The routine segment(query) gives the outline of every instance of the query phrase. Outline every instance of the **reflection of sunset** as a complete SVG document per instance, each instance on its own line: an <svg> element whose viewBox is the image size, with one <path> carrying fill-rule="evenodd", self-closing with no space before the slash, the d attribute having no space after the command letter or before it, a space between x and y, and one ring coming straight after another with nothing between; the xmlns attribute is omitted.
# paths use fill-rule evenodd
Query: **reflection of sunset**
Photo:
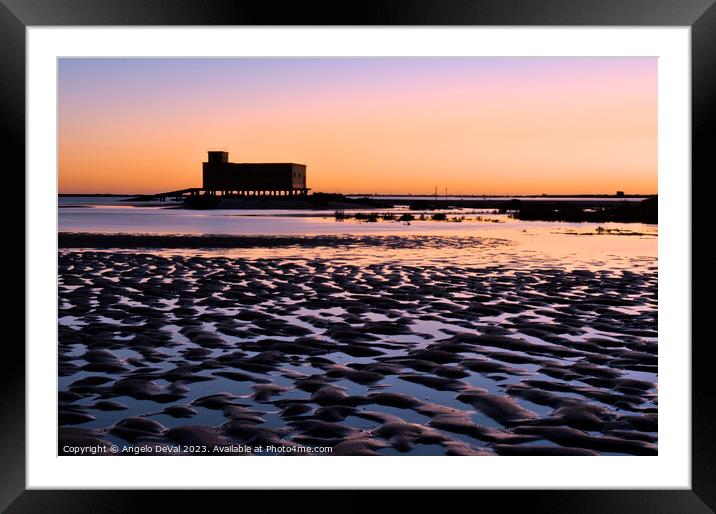
<svg viewBox="0 0 716 514"><path fill-rule="evenodd" d="M657 192L657 60L652 58L503 58L307 59L61 59L59 67L59 188L61 193L146 193L201 185L200 170L208 148L227 149L235 162L290 161L308 164L309 187L316 191L399 193L432 193L435 187L456 194L509 194L644 193Z"/></svg>

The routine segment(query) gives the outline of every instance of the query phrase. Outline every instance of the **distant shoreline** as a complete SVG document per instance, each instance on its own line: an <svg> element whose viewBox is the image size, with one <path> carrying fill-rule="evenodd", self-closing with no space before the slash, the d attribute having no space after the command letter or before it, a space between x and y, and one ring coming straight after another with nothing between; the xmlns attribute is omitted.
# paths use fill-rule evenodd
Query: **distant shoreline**
<svg viewBox="0 0 716 514"><path fill-rule="evenodd" d="M405 193L398 194L382 193L378 194L364 193L347 193L346 197L385 198L405 197L410 198L452 199L461 198L480 199L484 198L489 199L530 198L646 198L658 195L656 193L650 194L626 194L622 195L610 194L510 194L502 194L496 195L492 194L415 194Z"/></svg>
<svg viewBox="0 0 716 514"><path fill-rule="evenodd" d="M403 197L421 199L449 199L462 198L479 199L483 198L490 199L519 198L646 198L658 195L657 193L643 194L626 194L622 195L610 194L525 194L521 195L517 194L502 194L498 195L490 194L422 194L400 193L347 193L347 194L340 194L344 197L381 198L387 199L397 197ZM58 197L136 197L147 196L147 193L129 193L125 194L111 193L58 193ZM331 194L339 194L341 193L328 193Z"/></svg>
<svg viewBox="0 0 716 514"><path fill-rule="evenodd" d="M211 210L316 210L327 211L334 210L336 219L346 219L345 210L376 210L406 207L413 212L452 209L492 209L522 220L582 222L631 222L658 224L658 197L616 197L612 196L592 197L579 196L565 197L459 197L455 198L409 197L368 197L356 198L335 194L317 193L309 196L289 199L269 196L251 197L201 195L185 197L183 203L165 202L157 205L170 209ZM148 205L139 198L129 198L134 203ZM58 207L71 207L66 204ZM157 206L156 200L152 205Z"/></svg>

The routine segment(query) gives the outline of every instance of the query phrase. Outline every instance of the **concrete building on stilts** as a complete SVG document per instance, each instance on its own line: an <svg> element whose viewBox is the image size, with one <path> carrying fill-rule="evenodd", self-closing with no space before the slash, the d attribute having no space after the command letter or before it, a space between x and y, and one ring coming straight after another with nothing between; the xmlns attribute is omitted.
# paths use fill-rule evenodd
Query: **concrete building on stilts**
<svg viewBox="0 0 716 514"><path fill-rule="evenodd" d="M229 153L222 151L209 151L207 161L203 163L203 182L202 189L204 194L214 196L220 195L231 197L257 197L261 196L280 197L289 197L306 196L309 190L306 186L306 165L293 163L237 163L229 162Z"/></svg>

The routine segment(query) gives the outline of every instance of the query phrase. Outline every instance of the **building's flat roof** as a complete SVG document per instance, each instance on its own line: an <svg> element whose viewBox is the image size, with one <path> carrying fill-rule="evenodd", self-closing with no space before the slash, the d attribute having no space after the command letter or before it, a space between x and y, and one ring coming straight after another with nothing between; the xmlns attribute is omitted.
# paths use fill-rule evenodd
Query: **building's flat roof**
<svg viewBox="0 0 716 514"><path fill-rule="evenodd" d="M283 164L285 165L290 164L294 166L304 166L306 165L299 162L235 162L227 161L225 162L221 162L218 164L240 164L243 166L253 166L265 164L270 164L274 165L279 164ZM205 161L205 164L216 164L212 162Z"/></svg>
<svg viewBox="0 0 716 514"><path fill-rule="evenodd" d="M226 161L228 162L221 162L221 164L247 165L253 165L251 166L260 165L288 165L307 166L301 163L285 162L262 162L258 163L242 162L241 163ZM213 164L215 163L206 161L205 163Z"/></svg>
<svg viewBox="0 0 716 514"><path fill-rule="evenodd" d="M289 162L275 162L257 163L243 162L239 163L229 162L232 164L253 165L269 164L274 165L278 164L287 165L296 165L305 166L305 164Z"/></svg>

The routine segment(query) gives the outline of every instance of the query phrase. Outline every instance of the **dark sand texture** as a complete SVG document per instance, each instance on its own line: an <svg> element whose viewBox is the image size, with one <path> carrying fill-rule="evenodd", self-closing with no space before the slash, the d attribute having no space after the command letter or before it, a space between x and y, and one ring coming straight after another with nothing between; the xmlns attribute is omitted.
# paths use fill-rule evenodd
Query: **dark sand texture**
<svg viewBox="0 0 716 514"><path fill-rule="evenodd" d="M657 451L657 272L569 269L545 265L418 265L394 262L354 265L316 258L246 259L77 251L59 254L59 448L74 444L276 445L287 448L330 446L333 455L655 455Z"/></svg>

